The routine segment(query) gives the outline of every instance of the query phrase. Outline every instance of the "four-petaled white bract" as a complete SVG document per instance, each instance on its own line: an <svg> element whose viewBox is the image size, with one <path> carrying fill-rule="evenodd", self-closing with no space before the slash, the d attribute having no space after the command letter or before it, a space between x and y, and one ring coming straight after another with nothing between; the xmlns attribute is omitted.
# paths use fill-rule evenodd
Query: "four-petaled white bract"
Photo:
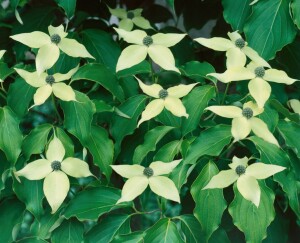
<svg viewBox="0 0 300 243"><path fill-rule="evenodd" d="M162 112L165 107L168 110L174 115L179 117L184 116L188 119L188 115L184 106L179 98L181 98L189 93L197 83L186 85L181 84L164 90L163 87L158 84L147 85L137 78L140 87L144 93L156 99L152 100L146 107L142 114L140 121L138 122L138 126L143 122L149 120L158 115ZM165 97L160 97L162 92Z"/></svg>
<svg viewBox="0 0 300 243"><path fill-rule="evenodd" d="M121 20L119 23L119 28L127 31L131 31L132 30L134 25L135 25L143 29L150 29L152 28L149 21L140 15L142 14L143 9L140 8L132 10L127 11L124 9L120 8L112 9L108 7L109 10L111 14L121 19Z"/></svg>
<svg viewBox="0 0 300 243"><path fill-rule="evenodd" d="M75 93L71 86L65 84L60 81L69 80L76 71L77 71L79 66L78 66L73 69L71 69L68 73L64 74L58 73L51 75L49 75L45 72L39 75L37 72L29 72L22 69L15 69L18 74L30 85L34 87L38 88L34 96L34 104L31 108L34 106L43 104L52 93L57 97L62 100L67 101L76 101Z"/></svg>
<svg viewBox="0 0 300 243"><path fill-rule="evenodd" d="M141 62L146 58L148 53L153 61L164 69L173 71L181 73L180 72L177 67L176 69L174 56L168 47L173 46L182 40L187 34L176 34L172 33L168 34L159 33L152 36L148 36L146 32L141 30L135 30L130 32L120 29L114 28L121 38L122 38L127 42L133 44L125 48L122 52L118 60L116 70L117 72L121 70L129 68Z"/></svg>
<svg viewBox="0 0 300 243"><path fill-rule="evenodd" d="M219 51L226 51L227 60L226 64L227 68L231 68L236 67L245 66L247 60L246 57L247 56L253 61L254 61L261 66L270 67L268 63L254 50L251 47L247 46L247 42L244 41L240 34L236 31L237 32L228 32L228 37L229 35L230 40L223 38L219 37L209 38L211 39L203 38L199 38L193 39L202 45L214 50Z"/></svg>
<svg viewBox="0 0 300 243"><path fill-rule="evenodd" d="M251 101L244 104L242 109L236 106L211 106L206 108L206 110L209 110L220 116L227 118L233 118L232 123L231 133L234 138L234 142L246 138L252 130L255 135L261 138L270 143L272 143L279 147L279 145L276 139L273 135L269 130L266 124L260 119L254 116L261 114L264 110L263 108L259 108L256 104Z"/></svg>
<svg viewBox="0 0 300 243"><path fill-rule="evenodd" d="M73 57L94 58L86 49L84 46L73 39L66 38L68 33L64 31L63 25L56 27L49 25L48 29L50 36L44 33L45 32L35 31L30 33L26 33L14 35L9 37L24 44L32 48L39 48L36 58L36 69L38 74L40 74L46 70L50 68L55 64L59 57L60 51L61 50L68 55Z"/></svg>
<svg viewBox="0 0 300 243"><path fill-rule="evenodd" d="M213 73L207 74L216 78L220 81L224 83L228 83L232 81L236 81L247 80L251 79L248 85L249 91L251 95L257 103L260 108L264 107L265 102L269 99L271 92L271 86L265 81L271 81L277 83L283 83L289 85L293 84L298 79L293 79L288 76L284 71L279 70L270 68L265 70L264 67L259 65L254 62L252 62L246 66L248 67L238 66L229 68L223 73Z"/></svg>
<svg viewBox="0 0 300 243"><path fill-rule="evenodd" d="M166 163L159 161L153 162L146 168L140 165L112 165L113 170L117 173L123 177L128 179L124 185L122 190L122 194L120 199L116 202L119 203L126 201L131 201L141 194L147 187L149 185L151 190L158 195L170 200L172 200L180 203L180 197L177 188L172 180L162 175L170 174L174 168L182 161L180 160L176 160L171 162ZM145 170L150 170L152 174L148 176L145 175Z"/></svg>
<svg viewBox="0 0 300 243"><path fill-rule="evenodd" d="M66 197L70 187L69 179L68 179L67 175L77 178L92 176L87 163L79 159L70 157L64 159L65 153L65 149L63 145L59 139L55 136L49 144L48 149L46 153L46 159L40 159L32 162L28 164L22 169L14 173L17 177L21 176L25 177L30 180L39 180L45 178L43 186L43 190L46 198L48 202L52 209L52 213L55 213L60 206L63 202Z"/></svg>
<svg viewBox="0 0 300 243"><path fill-rule="evenodd" d="M234 156L233 161L229 166L231 169L223 171L220 171L217 175L213 176L209 183L201 190L216 188L223 188L227 187L237 181L237 187L242 196L246 199L254 203L258 208L260 201L260 196L261 192L257 179L265 179L277 173L282 171L287 168L281 166L261 163L261 162L254 163L248 166L248 158L246 157L240 159Z"/></svg>

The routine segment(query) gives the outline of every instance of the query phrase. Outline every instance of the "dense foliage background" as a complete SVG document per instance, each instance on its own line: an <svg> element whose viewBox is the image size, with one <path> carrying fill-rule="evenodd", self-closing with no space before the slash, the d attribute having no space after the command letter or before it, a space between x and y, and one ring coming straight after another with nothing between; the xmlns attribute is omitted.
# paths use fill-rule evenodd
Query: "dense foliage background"
<svg viewBox="0 0 300 243"><path fill-rule="evenodd" d="M0 62L0 79L4 80L0 92L0 218L0 242L147 242L300 242L299 229L300 205L299 197L300 155L300 134L299 115L288 106L288 99L300 99L299 82L289 85L271 83L272 94L260 116L280 143L280 148L253 135L231 145L230 119L222 118L203 110L210 105L227 105L251 99L248 94L247 81L234 82L229 87L206 74L216 72L225 72L226 57L223 52L215 52L192 40L198 37L227 37L227 32L238 30L249 44L253 48L275 68L283 70L292 78L300 79L300 0L261 0L250 6L251 0L188 0L146 1L130 0L126 1L74 0L13 0L0 2L0 50L7 50ZM72 76L71 85L76 93L77 102L48 99L44 104L30 109L36 88L32 87L16 74L13 67L35 71L34 55L37 51L11 39L11 35L36 31L48 32L49 24L67 26L68 36L83 44L96 60L75 58L62 54L49 73L65 73L79 64L81 68ZM149 20L154 29L146 31L151 34L158 32L188 34L182 41L171 49L181 74L161 69L157 66L151 67L148 59L133 67L116 73L116 65L121 52L128 44L117 36L114 29L118 24L117 18L111 16L107 6L113 8L122 7L128 10L142 8L144 17ZM12 173L28 163L39 158L51 140L54 132L63 143L68 156L84 158L95 176L81 179L70 178L71 188L65 202L55 214L51 214L51 209L44 197L42 180L32 181L22 177L20 184ZM145 166L156 160L167 162L180 158L184 159L170 175L180 193L181 204L166 200L154 194L148 189L134 201L115 205L120 197L124 179L112 171L111 164L141 164ZM225 189L201 190L219 170L226 170L234 155L251 157L267 164L276 164L289 168L284 172L259 182L262 192L260 205L257 209L251 202L247 201L231 186ZM137 122L149 99L141 92L133 74L150 84L154 77L164 88L180 84L200 83L182 101L190 115L188 119L175 117L165 109L157 118L145 122L137 129Z"/></svg>

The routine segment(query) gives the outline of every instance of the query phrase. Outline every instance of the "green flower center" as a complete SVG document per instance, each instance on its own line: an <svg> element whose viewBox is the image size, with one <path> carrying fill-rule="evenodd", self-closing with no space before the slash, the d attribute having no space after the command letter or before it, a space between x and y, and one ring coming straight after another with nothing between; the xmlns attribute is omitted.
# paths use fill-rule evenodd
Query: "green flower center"
<svg viewBox="0 0 300 243"><path fill-rule="evenodd" d="M235 170L235 171L239 176L245 173L246 169L245 166L241 165L238 165Z"/></svg>
<svg viewBox="0 0 300 243"><path fill-rule="evenodd" d="M129 19L133 19L134 17L134 13L130 11L127 13L127 18Z"/></svg>
<svg viewBox="0 0 300 243"><path fill-rule="evenodd" d="M51 38L51 42L55 44L56 44L60 43L61 39L61 38L58 34L54 34L49 38Z"/></svg>
<svg viewBox="0 0 300 243"><path fill-rule="evenodd" d="M144 45L149 46L152 44L153 44L153 40L151 36L146 36L145 38L144 36L143 43Z"/></svg>
<svg viewBox="0 0 300 243"><path fill-rule="evenodd" d="M149 177L153 176L154 172L152 168L148 167L146 167L143 172L143 174L149 178Z"/></svg>
<svg viewBox="0 0 300 243"><path fill-rule="evenodd" d="M159 91L159 98L164 99L168 96L168 91L164 89L163 89Z"/></svg>
<svg viewBox="0 0 300 243"><path fill-rule="evenodd" d="M258 67L256 68L255 68L254 72L256 76L256 77L260 77L260 78L264 77L265 73L265 71L264 67Z"/></svg>
<svg viewBox="0 0 300 243"><path fill-rule="evenodd" d="M54 79L53 75L48 75L45 80L46 83L50 85L52 85L55 81L55 77Z"/></svg>
<svg viewBox="0 0 300 243"><path fill-rule="evenodd" d="M248 108L245 108L242 110L242 114L245 118L250 119L252 116L253 118L253 110L252 109L247 107Z"/></svg>
<svg viewBox="0 0 300 243"><path fill-rule="evenodd" d="M244 47L246 43L245 42L242 38L240 38L236 40L235 43L236 47L240 48L240 49Z"/></svg>
<svg viewBox="0 0 300 243"><path fill-rule="evenodd" d="M57 171L61 169L61 162L59 161L53 161L51 164L51 168L55 171Z"/></svg>

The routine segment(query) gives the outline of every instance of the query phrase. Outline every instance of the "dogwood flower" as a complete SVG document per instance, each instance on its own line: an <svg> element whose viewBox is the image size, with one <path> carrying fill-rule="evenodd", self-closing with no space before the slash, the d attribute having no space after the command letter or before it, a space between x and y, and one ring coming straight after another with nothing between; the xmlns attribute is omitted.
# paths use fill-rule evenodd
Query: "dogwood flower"
<svg viewBox="0 0 300 243"><path fill-rule="evenodd" d="M233 118L232 123L231 133L234 138L234 142L238 141L247 137L252 130L255 135L261 138L270 143L274 144L279 147L279 145L276 139L273 135L269 130L266 124L260 119L254 116L261 114L264 110L263 108L259 108L256 104L251 101L244 104L242 109L238 107L234 106L211 106L206 108L206 110L209 110L220 116L227 118Z"/></svg>
<svg viewBox="0 0 300 243"><path fill-rule="evenodd" d="M288 104L294 112L299 114L300 116L300 101L296 99L292 99L288 101Z"/></svg>
<svg viewBox="0 0 300 243"><path fill-rule="evenodd" d="M36 65L37 73L40 74L44 71L50 68L55 64L59 57L60 50L68 55L73 57L94 58L86 49L84 46L73 39L66 38L68 33L64 31L63 25L56 27L50 26L48 27L49 35L43 32L37 31L9 36L13 39L19 42L32 48L39 48L36 58Z"/></svg>
<svg viewBox="0 0 300 243"><path fill-rule="evenodd" d="M146 58L147 54L149 54L150 58L157 64L166 70L171 70L180 73L180 72L175 66L175 60L172 53L168 47L173 46L182 40L187 34L176 34L172 33L168 34L159 33L152 36L147 35L146 31L139 30L135 30L130 32L120 29L114 28L121 38L123 38L126 42L134 44L125 48L122 52L118 60L116 70L117 72L124 69L129 68L141 62Z"/></svg>
<svg viewBox="0 0 300 243"><path fill-rule="evenodd" d="M220 171L217 175L213 176L209 182L202 190L216 188L223 188L227 187L237 181L237 186L238 190L245 199L252 202L257 207L259 206L261 193L259 185L257 181L261 179L265 179L277 173L282 171L287 168L277 165L265 164L261 162L254 163L248 166L248 157L240 158L234 156L232 161L233 162L229 164L230 170Z"/></svg>
<svg viewBox="0 0 300 243"><path fill-rule="evenodd" d="M166 163L159 161L153 162L146 168L140 165L113 165L111 166L114 171L123 177L128 178L122 189L121 198L117 202L117 204L126 201L132 201L144 191L149 184L151 190L158 195L170 200L172 200L180 203L180 197L177 188L172 180L162 175L170 174L174 168L182 161L180 160L176 160L171 162Z"/></svg>
<svg viewBox="0 0 300 243"><path fill-rule="evenodd" d="M63 202L66 197L70 187L69 179L68 179L67 175L77 178L92 176L87 163L79 159L70 157L64 159L65 153L65 149L61 141L55 136L54 137L49 144L46 154L46 159L39 159L32 162L28 164L22 169L15 172L16 177L22 176L30 180L40 180L45 178L43 185L43 190L46 198L52 209L52 213L55 213L60 206Z"/></svg>
<svg viewBox="0 0 300 243"><path fill-rule="evenodd" d="M39 75L37 72L30 72L20 69L15 68L16 72L30 85L37 88L36 92L34 95L34 105L31 107L43 104L53 92L54 95L60 99L66 101L76 101L75 93L72 88L72 87L61 82L62 81L70 79L73 74L77 71L79 66L75 67L77 68L72 69L66 74L57 73L52 75L49 75L45 72Z"/></svg>
<svg viewBox="0 0 300 243"><path fill-rule="evenodd" d="M0 60L2 58L6 51L7 50L0 50Z"/></svg>
<svg viewBox="0 0 300 243"><path fill-rule="evenodd" d="M247 80L251 79L248 85L248 88L251 95L257 103L259 107L264 107L265 102L269 99L271 92L271 86L266 82L269 81L279 83L283 83L289 85L293 84L298 79L292 79L283 71L271 68L266 70L264 67L259 65L252 61L247 67L242 67L244 66L230 68L223 73L213 73L207 74L216 78L220 81L224 83L228 83L232 81L236 81Z"/></svg>
<svg viewBox="0 0 300 243"><path fill-rule="evenodd" d="M138 127L143 122L149 120L158 115L162 112L165 107L168 110L174 115L179 117L183 116L187 118L189 116L186 112L186 110L182 102L179 98L183 97L189 93L197 83L186 85L181 84L167 89L167 90L158 84L147 85L137 78L140 87L144 93L152 97L157 98L150 102L142 113L141 119L138 123Z"/></svg>
<svg viewBox="0 0 300 243"><path fill-rule="evenodd" d="M248 56L251 60L256 62L259 66L270 67L268 63L254 50L251 47L247 46L248 44L241 36L237 31L233 32L228 32L228 37L229 35L230 40L223 38L219 37L209 38L211 39L205 38L199 38L193 39L202 45L211 49L218 51L226 51L227 61L227 68L231 68L236 67L245 66L246 62L246 56Z"/></svg>
<svg viewBox="0 0 300 243"><path fill-rule="evenodd" d="M119 28L127 31L131 31L134 25L135 25L143 29L152 29L152 28L149 21L140 15L142 14L143 9L139 8L134 10L125 11L127 10L120 8L112 9L108 7L109 10L111 14L121 19L121 20L119 23Z"/></svg>

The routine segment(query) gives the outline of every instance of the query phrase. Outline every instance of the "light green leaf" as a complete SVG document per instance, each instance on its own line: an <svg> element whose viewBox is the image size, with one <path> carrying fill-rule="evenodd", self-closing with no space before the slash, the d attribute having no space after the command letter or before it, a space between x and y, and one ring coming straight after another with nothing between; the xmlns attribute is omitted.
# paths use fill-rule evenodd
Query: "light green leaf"
<svg viewBox="0 0 300 243"><path fill-rule="evenodd" d="M154 243L152 242L159 243L167 243L171 242L182 243L184 242L181 237L176 226L174 222L170 221L172 220L168 218L164 218L159 220L159 221L146 231L146 234L144 238L144 243Z"/></svg>
<svg viewBox="0 0 300 243"><path fill-rule="evenodd" d="M218 125L216 126L208 129L202 132L198 138L192 143L187 153L187 155L183 162L186 164L192 164L196 163L199 158L204 155L216 156L220 154L224 147L225 146L229 143L232 137L231 132L231 126L223 125Z"/></svg>
<svg viewBox="0 0 300 243"><path fill-rule="evenodd" d="M56 0L57 4L64 9L65 12L68 18L69 19L74 16L74 14L76 6L76 0Z"/></svg>
<svg viewBox="0 0 300 243"><path fill-rule="evenodd" d="M296 33L296 29L290 15L289 6L290 0L263 0L265 1L260 1L253 6L253 12L247 21L244 28L246 38L250 46L256 50L261 56L267 60L274 58L276 52L282 49L286 45L290 43L294 40ZM260 23L264 23L263 25Z"/></svg>
<svg viewBox="0 0 300 243"><path fill-rule="evenodd" d="M264 182L260 182L259 184L261 191L261 196L260 203L258 208L251 202L243 198L237 189L236 183L234 186L235 197L229 207L229 212L233 219L234 224L245 234L246 240L248 242L262 242L263 239L266 238L267 228L274 219L275 215L275 211L273 205L275 196L272 190L266 186Z"/></svg>
<svg viewBox="0 0 300 243"><path fill-rule="evenodd" d="M16 117L16 115L12 112L10 108L6 106L7 107L0 108L0 128L1 126L0 133L0 147L4 152L6 156L8 161L14 164L16 162L19 155L21 151L22 140L23 140L22 134L19 128L19 121Z"/></svg>
<svg viewBox="0 0 300 243"><path fill-rule="evenodd" d="M181 229L184 234L185 238L185 242L194 243L198 243L205 242L206 240L203 234L201 225L197 219L192 215L182 215L177 218L181 221Z"/></svg>
<svg viewBox="0 0 300 243"><path fill-rule="evenodd" d="M216 165L210 160L205 166L194 182L191 187L191 193L194 200L196 204L196 206L194 210L194 214L200 223L202 227L203 233L207 241L210 238L212 234L220 225L223 213L227 206L227 204L224 198L222 189L214 189L202 190L208 183L214 175L218 174L219 171Z"/></svg>
<svg viewBox="0 0 300 243"><path fill-rule="evenodd" d="M75 220L71 220L65 221L56 229L52 232L51 237L51 242L54 243L79 243L83 242L84 238L83 237L84 230L83 225L82 223L74 219Z"/></svg>
<svg viewBox="0 0 300 243"><path fill-rule="evenodd" d="M157 126L151 130L146 133L144 139L144 143L138 146L135 150L133 157L133 164L141 164L149 152L154 151L155 151L157 143L169 132L173 129L175 129L173 127L165 126Z"/></svg>
<svg viewBox="0 0 300 243"><path fill-rule="evenodd" d="M124 99L124 94L122 89L118 82L118 81L115 75L112 71L102 64L91 63L83 66L72 76L72 81L81 80L81 79L88 80L95 82L101 85L115 96L118 100L123 101Z"/></svg>
<svg viewBox="0 0 300 243"><path fill-rule="evenodd" d="M115 209L127 207L131 204L127 203L122 203L115 205L118 200L120 199L121 195L121 190L110 187L99 186L94 188L89 188L76 194L74 198L70 202L67 206L64 213L64 217L68 219L72 217L76 217L80 220L96 220L103 214Z"/></svg>

